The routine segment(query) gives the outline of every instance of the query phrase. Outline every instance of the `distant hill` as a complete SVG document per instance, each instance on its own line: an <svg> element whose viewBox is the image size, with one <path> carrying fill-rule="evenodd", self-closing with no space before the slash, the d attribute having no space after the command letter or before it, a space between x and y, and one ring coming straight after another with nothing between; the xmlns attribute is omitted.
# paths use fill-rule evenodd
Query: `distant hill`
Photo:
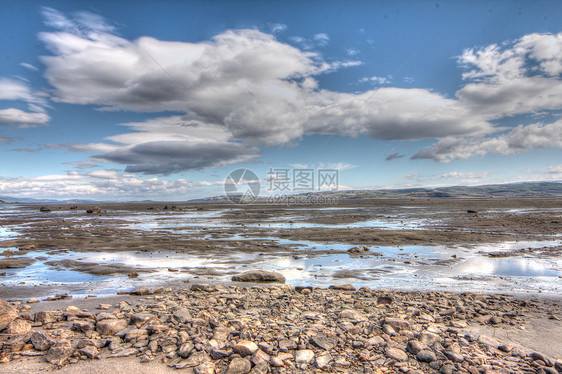
<svg viewBox="0 0 562 374"><path fill-rule="evenodd" d="M544 198L551 197L562 197L562 182L526 182L524 183L498 184L475 186L456 186L429 188L389 189L369 190L345 190L318 192L299 194L301 196L306 196L316 194L321 194L327 197L332 197L336 198L340 201L353 200L376 199L419 199L460 198L521 198L540 197ZM203 201L214 202L227 201L226 196L216 196L205 199L198 199L195 201ZM257 201L264 201L266 197L262 197Z"/></svg>
<svg viewBox="0 0 562 374"><path fill-rule="evenodd" d="M22 198L13 197L5 196L0 196L0 201L4 203L18 203L33 204L38 203L36 204L43 203L77 203L75 204L82 203L93 203L97 202L96 200L82 199L63 200L49 199Z"/></svg>
<svg viewBox="0 0 562 374"><path fill-rule="evenodd" d="M551 198L562 197L562 182L526 182L522 183L498 184L475 186L456 186L428 188L389 189L367 190L345 190L305 193L298 195L303 196L317 194L336 198L340 201L371 199L419 199L460 198L527 198L534 197ZM0 203L49 204L84 204L110 202L87 199L70 199L66 200L21 198L4 196L0 196ZM213 197L189 200L191 202L225 202L229 200L223 195ZM130 202L155 202L151 200L129 201ZM260 197L257 201L266 201L267 197Z"/></svg>

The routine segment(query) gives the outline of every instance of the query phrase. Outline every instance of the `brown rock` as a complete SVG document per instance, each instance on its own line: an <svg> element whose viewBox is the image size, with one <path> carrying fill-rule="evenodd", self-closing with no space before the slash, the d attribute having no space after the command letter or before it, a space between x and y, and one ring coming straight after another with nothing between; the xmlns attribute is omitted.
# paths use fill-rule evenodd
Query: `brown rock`
<svg viewBox="0 0 562 374"><path fill-rule="evenodd" d="M408 357L407 353L402 350L402 349L390 347L385 348L385 354L387 357L392 359L396 361L407 361Z"/></svg>
<svg viewBox="0 0 562 374"><path fill-rule="evenodd" d="M16 311L10 304L3 300L0 300L0 331L4 329L14 320L15 320L18 315Z"/></svg>
<svg viewBox="0 0 562 374"><path fill-rule="evenodd" d="M212 362L206 362L195 367L193 370L195 374L215 374L215 364Z"/></svg>
<svg viewBox="0 0 562 374"><path fill-rule="evenodd" d="M46 360L50 363L58 366L62 366L66 361L73 353L74 349L69 341L62 340L56 342L50 347L45 356Z"/></svg>
<svg viewBox="0 0 562 374"><path fill-rule="evenodd" d="M34 320L34 321L42 324L46 324L56 322L55 314L51 311L42 311L35 313Z"/></svg>
<svg viewBox="0 0 562 374"><path fill-rule="evenodd" d="M225 374L246 374L250 372L251 368L251 362L245 358L241 358L237 357L232 360L229 364L226 370Z"/></svg>
<svg viewBox="0 0 562 374"><path fill-rule="evenodd" d="M314 351L310 349L303 349L301 350L297 350L295 354L295 362L298 363L310 364L314 359Z"/></svg>
<svg viewBox="0 0 562 374"><path fill-rule="evenodd" d="M258 346L254 342L246 340L240 340L234 347L234 352L238 353L239 354L243 357L251 355L252 355L259 350Z"/></svg>
<svg viewBox="0 0 562 374"><path fill-rule="evenodd" d="M8 334L21 335L26 334L31 331L31 325L26 321L22 319L15 319L8 325L4 331L4 333Z"/></svg>
<svg viewBox="0 0 562 374"><path fill-rule="evenodd" d="M259 270L255 270L251 271L247 271L240 274L235 275L232 277L232 281L241 282L271 282L284 283L286 280L284 276L280 273L276 272Z"/></svg>
<svg viewBox="0 0 562 374"><path fill-rule="evenodd" d="M53 344L53 340L48 337L45 333L37 331L36 331L32 333L31 338L31 342L34 348L39 351L45 351L49 349Z"/></svg>
<svg viewBox="0 0 562 374"><path fill-rule="evenodd" d="M339 314L339 318L343 319L347 319L351 321L352 322L363 322L368 320L367 316L366 316L362 313L356 310L352 309L343 309Z"/></svg>
<svg viewBox="0 0 562 374"><path fill-rule="evenodd" d="M356 289L353 285L349 284L345 284L341 285L333 285L329 286L329 289L335 290L348 291L356 291Z"/></svg>
<svg viewBox="0 0 562 374"><path fill-rule="evenodd" d="M78 351L80 354L85 356L88 358L92 359L97 357L98 355L98 350L95 346L89 345L83 348Z"/></svg>
<svg viewBox="0 0 562 374"><path fill-rule="evenodd" d="M102 209L100 207L96 206L93 207L88 209L85 211L89 214L98 214L102 212Z"/></svg>
<svg viewBox="0 0 562 374"><path fill-rule="evenodd" d="M384 320L384 324L390 325L391 326L396 330L409 330L410 328L410 324L409 322L399 318L392 318L386 317Z"/></svg>
<svg viewBox="0 0 562 374"><path fill-rule="evenodd" d="M114 335L128 326L127 320L122 319L106 319L96 322L96 331L101 335Z"/></svg>
<svg viewBox="0 0 562 374"><path fill-rule="evenodd" d="M129 292L130 295L140 296L149 295L150 293L150 291L148 287L146 286L141 286Z"/></svg>

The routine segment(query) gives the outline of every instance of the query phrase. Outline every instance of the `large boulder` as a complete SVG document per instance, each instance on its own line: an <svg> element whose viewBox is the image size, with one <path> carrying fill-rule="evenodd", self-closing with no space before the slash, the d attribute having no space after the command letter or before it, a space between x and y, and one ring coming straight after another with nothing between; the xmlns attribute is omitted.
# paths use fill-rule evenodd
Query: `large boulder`
<svg viewBox="0 0 562 374"><path fill-rule="evenodd" d="M257 270L253 270L251 271L247 271L240 274L235 275L232 277L232 281L243 282L271 282L284 283L286 279L281 273L271 271Z"/></svg>
<svg viewBox="0 0 562 374"><path fill-rule="evenodd" d="M21 319L15 319L8 325L4 331L4 333L8 334L17 335L23 335L28 333L31 331L31 327L30 323L25 320Z"/></svg>
<svg viewBox="0 0 562 374"><path fill-rule="evenodd" d="M16 311L10 304L3 300L0 300L0 331L5 329L10 323L16 319L18 315Z"/></svg>

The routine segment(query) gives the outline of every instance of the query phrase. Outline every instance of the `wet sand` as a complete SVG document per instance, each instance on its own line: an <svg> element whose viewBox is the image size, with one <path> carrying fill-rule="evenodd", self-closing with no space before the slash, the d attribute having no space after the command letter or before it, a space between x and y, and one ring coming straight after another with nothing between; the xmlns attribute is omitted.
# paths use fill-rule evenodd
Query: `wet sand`
<svg viewBox="0 0 562 374"><path fill-rule="evenodd" d="M39 212L40 205L3 205L1 213L0 270L3 298L45 296L57 293L87 294L112 293L129 290L138 282L226 281L241 268L263 267L284 272L290 284L311 283L318 285L340 282L379 287L418 289L461 290L467 283L479 281L479 291L506 292L512 280L523 293L557 293L561 285L562 205L560 199L475 200L451 200L416 201L388 200L347 201L332 205L242 205L219 203L117 203L99 204L102 211L98 214L85 213L93 205L47 205L51 212ZM138 278L127 278L130 273L138 273Z"/></svg>

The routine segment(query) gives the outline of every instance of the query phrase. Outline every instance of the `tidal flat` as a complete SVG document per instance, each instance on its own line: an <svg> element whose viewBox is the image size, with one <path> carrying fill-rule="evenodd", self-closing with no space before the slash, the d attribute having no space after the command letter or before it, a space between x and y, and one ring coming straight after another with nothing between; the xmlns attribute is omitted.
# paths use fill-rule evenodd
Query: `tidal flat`
<svg viewBox="0 0 562 374"><path fill-rule="evenodd" d="M163 373L178 370L191 373L295 373L320 372L371 373L562 373L562 299L562 201L553 199L483 200L421 200L346 201L335 205L239 205L220 203L99 203L99 213L86 213L93 205L0 205L0 372L123 373Z"/></svg>

